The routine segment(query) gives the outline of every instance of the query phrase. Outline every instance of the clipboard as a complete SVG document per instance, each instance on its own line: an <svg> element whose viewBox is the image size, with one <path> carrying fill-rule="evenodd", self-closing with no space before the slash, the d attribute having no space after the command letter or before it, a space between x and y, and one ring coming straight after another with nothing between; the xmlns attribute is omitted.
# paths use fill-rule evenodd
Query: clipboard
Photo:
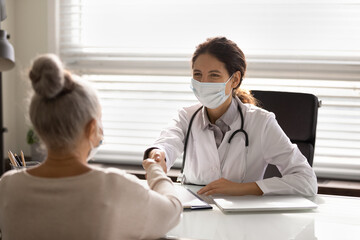
<svg viewBox="0 0 360 240"><path fill-rule="evenodd" d="M181 185L175 185L175 187L178 197L182 204L184 210L195 210L212 209L213 207L209 204L203 200L193 192L189 189Z"/></svg>

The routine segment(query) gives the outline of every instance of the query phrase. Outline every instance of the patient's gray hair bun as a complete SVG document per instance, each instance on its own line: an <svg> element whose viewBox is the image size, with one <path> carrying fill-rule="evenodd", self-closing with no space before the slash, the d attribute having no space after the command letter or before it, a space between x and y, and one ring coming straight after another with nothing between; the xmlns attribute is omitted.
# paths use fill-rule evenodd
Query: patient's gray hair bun
<svg viewBox="0 0 360 240"><path fill-rule="evenodd" d="M47 54L37 57L34 61L32 67L30 71L29 76L31 80L33 88L37 94L43 97L51 99L56 97L64 89L64 85L69 85L68 81L72 81L67 77L65 77L63 65L61 61L56 55L52 54Z"/></svg>
<svg viewBox="0 0 360 240"><path fill-rule="evenodd" d="M66 70L58 57L52 54L48 54L37 57L34 61L29 75L35 92L31 99L29 110L30 119L33 126L38 135L45 144L47 148L56 151L71 150L85 133L89 122L93 120L100 121L101 109L98 97L95 90L88 82Z"/></svg>

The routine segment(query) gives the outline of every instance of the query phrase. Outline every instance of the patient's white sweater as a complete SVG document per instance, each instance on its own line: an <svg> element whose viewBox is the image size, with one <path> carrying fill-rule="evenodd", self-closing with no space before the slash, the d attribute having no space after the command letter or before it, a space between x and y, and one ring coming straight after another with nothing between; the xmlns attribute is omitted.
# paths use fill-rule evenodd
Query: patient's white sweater
<svg viewBox="0 0 360 240"><path fill-rule="evenodd" d="M148 183L151 189L143 185L140 180L134 176L117 169L98 169L94 168L89 172L74 177L54 178L45 178L29 175L25 170L19 171L13 170L4 174L0 181L0 225L3 240L40 240L75 239L79 240L138 239L144 239L158 238L164 235L179 222L182 210L182 206L176 195L175 190L171 181L157 164L152 164L147 171Z"/></svg>

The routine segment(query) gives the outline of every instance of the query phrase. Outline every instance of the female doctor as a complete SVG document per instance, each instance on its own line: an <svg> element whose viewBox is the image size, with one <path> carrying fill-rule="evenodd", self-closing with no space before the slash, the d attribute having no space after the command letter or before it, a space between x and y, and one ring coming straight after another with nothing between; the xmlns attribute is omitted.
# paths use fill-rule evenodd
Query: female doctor
<svg viewBox="0 0 360 240"><path fill-rule="evenodd" d="M193 106L185 107L179 111L178 116L170 127L162 131L160 137L145 151L144 158L153 158L161 164L165 172L169 170L177 158L183 153L185 162L183 173L186 183L205 185L198 193L208 195L217 194L240 195L287 194L297 194L311 197L317 193L317 180L313 170L299 150L296 145L292 144L277 122L274 114L256 106L256 100L248 92L241 90L240 86L246 71L246 63L244 54L235 43L223 37L209 38L208 40L198 46L192 58L192 71L191 88L200 103ZM268 164L276 165L282 174L281 178L276 177L263 179L264 173Z"/></svg>

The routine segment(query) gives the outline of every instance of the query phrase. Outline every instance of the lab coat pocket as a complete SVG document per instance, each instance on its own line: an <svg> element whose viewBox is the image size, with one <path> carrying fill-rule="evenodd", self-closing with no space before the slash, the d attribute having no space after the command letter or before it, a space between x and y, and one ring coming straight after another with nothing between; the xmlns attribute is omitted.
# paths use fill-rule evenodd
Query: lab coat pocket
<svg viewBox="0 0 360 240"><path fill-rule="evenodd" d="M247 166L247 155L248 147L245 146L245 137L240 134L233 138L230 144L226 142L227 146L223 146L223 149L219 149L220 153L222 169L222 177L223 177L231 181L243 182L245 178L245 174Z"/></svg>
<svg viewBox="0 0 360 240"><path fill-rule="evenodd" d="M193 143L189 147L187 155L185 171L187 182L204 185L216 180L220 177L218 164L217 166L216 162L218 161L218 154L216 148L215 150L208 146L204 145L203 141L196 140L191 142Z"/></svg>

